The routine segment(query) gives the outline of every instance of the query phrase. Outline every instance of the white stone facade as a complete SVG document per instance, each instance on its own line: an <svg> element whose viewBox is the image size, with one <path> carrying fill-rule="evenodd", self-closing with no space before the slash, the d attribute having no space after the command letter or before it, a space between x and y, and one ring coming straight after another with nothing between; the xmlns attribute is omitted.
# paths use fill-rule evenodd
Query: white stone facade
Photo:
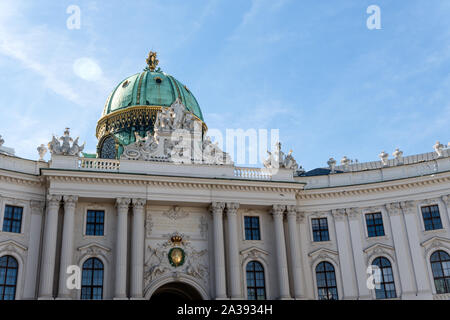
<svg viewBox="0 0 450 320"><path fill-rule="evenodd" d="M385 257L391 264L397 299L450 299L450 293L437 294L429 257L439 249L450 254L450 156L448 149L443 149L440 155L433 153L382 162L336 166L337 173L314 176L294 176L292 169L281 169L273 176L263 169L237 168L231 165L178 164L136 160L109 160L80 158L75 155L53 155L50 162L21 159L11 154L0 154L0 227L3 223L6 205L23 208L20 232L0 232L0 257L13 256L18 264L15 299L80 299L81 291L68 289L66 267L73 265L81 267L88 258L97 257L104 265L102 299L150 299L164 284L179 283L190 285L202 299L247 299L246 266L251 261L258 261L264 269L266 299L319 299L315 266L326 260L334 266L338 299L375 299L375 291L367 288L367 267L378 257ZM104 211L104 231L102 236L86 235L87 210ZM179 235L184 241L178 245L186 254L184 264L174 267L166 255L172 235ZM438 205L442 228L426 231L421 207ZM385 236L369 237L365 214L381 212ZM313 241L312 221L316 218L327 218L329 241ZM261 240L245 240L245 216L259 218Z"/></svg>

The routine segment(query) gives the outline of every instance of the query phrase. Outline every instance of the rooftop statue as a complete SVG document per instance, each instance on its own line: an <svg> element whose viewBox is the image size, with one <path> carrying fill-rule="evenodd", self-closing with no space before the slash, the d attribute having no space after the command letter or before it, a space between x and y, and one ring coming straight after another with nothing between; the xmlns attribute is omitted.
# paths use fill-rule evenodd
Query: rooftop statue
<svg viewBox="0 0 450 320"><path fill-rule="evenodd" d="M296 161L292 155L292 151L291 149L287 156L281 149L281 144L279 141L275 146L274 152L267 151L268 156L263 162L264 168L281 168L290 169L296 171L298 170L299 166Z"/></svg>
<svg viewBox="0 0 450 320"><path fill-rule="evenodd" d="M78 156L84 150L85 142L80 147L78 143L79 137L74 140L70 137L69 127L65 129L63 137L62 135L58 140L54 135L52 139L53 140L48 143L48 147L52 155ZM62 144L59 142L62 141Z"/></svg>
<svg viewBox="0 0 450 320"><path fill-rule="evenodd" d="M0 147L4 144L5 140L3 139L1 135L0 136Z"/></svg>

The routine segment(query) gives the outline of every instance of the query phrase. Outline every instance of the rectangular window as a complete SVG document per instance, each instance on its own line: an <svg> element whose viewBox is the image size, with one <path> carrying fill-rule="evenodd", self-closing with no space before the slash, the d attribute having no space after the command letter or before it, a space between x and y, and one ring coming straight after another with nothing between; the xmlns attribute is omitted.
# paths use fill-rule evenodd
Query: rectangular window
<svg viewBox="0 0 450 320"><path fill-rule="evenodd" d="M23 212L23 208L22 207L18 207L7 205L6 204L5 209L3 223L3 231L5 232L20 233L21 231L21 225Z"/></svg>
<svg viewBox="0 0 450 320"><path fill-rule="evenodd" d="M385 235L382 217L382 215L379 211L378 213L373 213L367 214L365 215L366 219L366 223L369 237L376 237L383 236Z"/></svg>
<svg viewBox="0 0 450 320"><path fill-rule="evenodd" d="M329 241L329 233L328 229L327 218L316 218L311 220L312 224L313 236L313 240L316 242L325 241Z"/></svg>
<svg viewBox="0 0 450 320"><path fill-rule="evenodd" d="M425 230L432 230L443 229L442 224L440 216L439 209L438 205L431 205L433 206L429 206L423 207L421 209L422 213L425 227Z"/></svg>
<svg viewBox="0 0 450 320"><path fill-rule="evenodd" d="M260 230L259 217L247 216L244 217L245 229L245 240L259 240L261 239L260 234Z"/></svg>
<svg viewBox="0 0 450 320"><path fill-rule="evenodd" d="M86 235L91 236L103 236L104 234L104 211L92 210L88 210L87 214L86 231Z"/></svg>

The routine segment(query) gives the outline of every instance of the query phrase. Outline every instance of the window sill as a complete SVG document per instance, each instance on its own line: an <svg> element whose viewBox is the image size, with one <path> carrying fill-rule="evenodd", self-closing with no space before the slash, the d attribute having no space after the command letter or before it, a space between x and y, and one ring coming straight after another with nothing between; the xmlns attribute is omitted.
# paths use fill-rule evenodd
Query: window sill
<svg viewBox="0 0 450 320"><path fill-rule="evenodd" d="M390 238L386 235L382 236L376 236L372 237L366 236L366 241L373 241L386 240L390 240Z"/></svg>
<svg viewBox="0 0 450 320"><path fill-rule="evenodd" d="M322 245L330 244L334 243L330 240L326 241L313 241L315 240L311 241L311 244L314 245Z"/></svg>
<svg viewBox="0 0 450 320"><path fill-rule="evenodd" d="M105 235L97 236L87 235L83 235L83 239L96 239L105 238Z"/></svg>

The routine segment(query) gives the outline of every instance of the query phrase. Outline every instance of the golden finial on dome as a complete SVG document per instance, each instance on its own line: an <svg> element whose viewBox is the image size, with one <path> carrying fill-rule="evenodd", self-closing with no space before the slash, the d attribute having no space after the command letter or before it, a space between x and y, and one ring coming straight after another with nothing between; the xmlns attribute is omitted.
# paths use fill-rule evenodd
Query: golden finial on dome
<svg viewBox="0 0 450 320"><path fill-rule="evenodd" d="M147 59L146 60L147 66L148 64L148 69L153 72L156 68L159 62L159 60L155 57L157 57L157 53L152 51L150 51Z"/></svg>

